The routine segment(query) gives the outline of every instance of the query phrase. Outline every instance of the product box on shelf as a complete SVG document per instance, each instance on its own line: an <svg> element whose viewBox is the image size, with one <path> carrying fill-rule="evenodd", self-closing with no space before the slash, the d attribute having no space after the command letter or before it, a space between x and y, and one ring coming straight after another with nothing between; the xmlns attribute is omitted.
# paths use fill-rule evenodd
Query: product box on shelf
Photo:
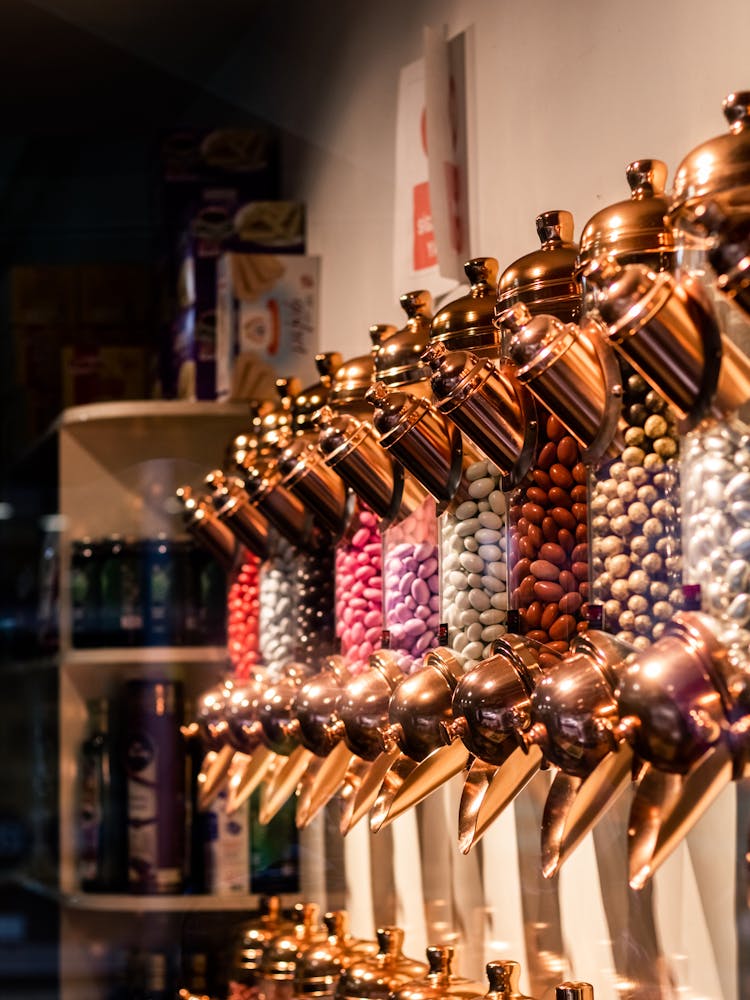
<svg viewBox="0 0 750 1000"><path fill-rule="evenodd" d="M174 394L181 398L220 399L273 395L277 374L303 374L276 367L272 350L266 359L261 356L264 344L255 347L240 367L243 375L233 388L234 360L240 350L238 335L241 321L240 308L242 301L254 302L268 290L273 296L260 304L265 308L271 300L268 331L260 337L273 348L275 326L291 324L285 317L286 303L293 294L300 301L298 288L309 281L309 274L296 277L300 256L305 250L305 208L300 202L263 200L240 202L238 190L230 187L204 190L178 241L177 301L179 308L171 333ZM310 317L303 322L315 322L315 302L308 307ZM291 277L276 287L283 273ZM314 379L315 373L310 361L309 374ZM253 330L256 341L258 334L256 321ZM317 287L317 270L313 281Z"/></svg>
<svg viewBox="0 0 750 1000"><path fill-rule="evenodd" d="M318 348L318 325L320 258L308 255L228 252L220 258L217 275L217 396L221 399L245 397L270 381L275 374L299 377L305 385L316 378L314 356Z"/></svg>

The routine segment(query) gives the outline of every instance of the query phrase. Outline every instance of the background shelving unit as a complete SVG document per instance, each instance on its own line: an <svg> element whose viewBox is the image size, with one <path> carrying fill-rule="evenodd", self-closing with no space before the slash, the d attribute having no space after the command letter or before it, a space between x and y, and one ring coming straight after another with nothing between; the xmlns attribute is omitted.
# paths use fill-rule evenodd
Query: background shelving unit
<svg viewBox="0 0 750 1000"><path fill-rule="evenodd" d="M72 649L69 566L72 540L86 536L101 537L113 534L151 539L164 532L169 538L182 531L175 491L180 484L198 485L207 471L222 462L224 449L236 434L247 429L247 408L240 404L151 401L94 404L65 410L55 425L59 454L60 576L59 738L59 829L60 995L63 1000L105 996L108 976L127 950L144 946L169 949L180 939L180 926L204 912L246 913L257 905L257 895L219 896L188 895L141 896L124 893L84 893L77 884L75 857L75 799L77 756L85 732L87 700L98 696L115 694L122 682L132 678L165 677L183 682L187 699L216 682L228 666L224 647L149 647Z"/></svg>

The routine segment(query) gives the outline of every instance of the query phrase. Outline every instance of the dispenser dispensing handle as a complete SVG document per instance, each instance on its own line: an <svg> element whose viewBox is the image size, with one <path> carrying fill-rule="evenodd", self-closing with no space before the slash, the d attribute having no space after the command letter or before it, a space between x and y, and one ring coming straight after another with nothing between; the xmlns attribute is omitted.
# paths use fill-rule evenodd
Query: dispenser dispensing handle
<svg viewBox="0 0 750 1000"><path fill-rule="evenodd" d="M391 324L374 324L369 327L369 334L371 342L373 346L373 352L377 351L377 349L395 333L397 332L397 328Z"/></svg>
<svg viewBox="0 0 750 1000"><path fill-rule="evenodd" d="M401 952L404 936L404 931L400 928L392 926L378 928L376 932L376 938L379 948L379 955L384 956L396 956Z"/></svg>

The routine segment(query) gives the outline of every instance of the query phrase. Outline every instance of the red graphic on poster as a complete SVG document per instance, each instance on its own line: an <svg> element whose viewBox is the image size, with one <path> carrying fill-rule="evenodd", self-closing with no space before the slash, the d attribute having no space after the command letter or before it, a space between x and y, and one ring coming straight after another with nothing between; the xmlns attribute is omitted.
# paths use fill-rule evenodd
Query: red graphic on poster
<svg viewBox="0 0 750 1000"><path fill-rule="evenodd" d="M427 269L438 264L438 257L430 197L429 182L425 181L413 186L413 267L415 271ZM450 238L452 250L460 254L463 248L463 221L461 217L461 187L459 166L454 162L447 161L443 163L450 224ZM454 152L457 146L457 118L455 81L451 77L449 111ZM426 111L423 107L419 125L421 143L423 151L427 156L427 140Z"/></svg>
<svg viewBox="0 0 750 1000"><path fill-rule="evenodd" d="M459 167L455 163L443 162L446 179L446 190L449 202L451 247L457 253L461 253L463 246L463 224L460 207L461 191Z"/></svg>
<svg viewBox="0 0 750 1000"><path fill-rule="evenodd" d="M429 183L425 181L414 186L413 191L413 267L415 271L424 269L434 266L438 261L430 199Z"/></svg>

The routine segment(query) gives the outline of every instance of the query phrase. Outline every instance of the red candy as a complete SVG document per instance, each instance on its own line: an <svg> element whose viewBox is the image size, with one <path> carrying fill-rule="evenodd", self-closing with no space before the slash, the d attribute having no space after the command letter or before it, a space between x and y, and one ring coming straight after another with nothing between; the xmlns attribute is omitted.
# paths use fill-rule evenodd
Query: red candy
<svg viewBox="0 0 750 1000"><path fill-rule="evenodd" d="M227 623L228 651L237 679L244 679L248 677L251 669L259 663L258 640L259 598L259 560L248 553L243 564L237 572L228 592L228 619Z"/></svg>

